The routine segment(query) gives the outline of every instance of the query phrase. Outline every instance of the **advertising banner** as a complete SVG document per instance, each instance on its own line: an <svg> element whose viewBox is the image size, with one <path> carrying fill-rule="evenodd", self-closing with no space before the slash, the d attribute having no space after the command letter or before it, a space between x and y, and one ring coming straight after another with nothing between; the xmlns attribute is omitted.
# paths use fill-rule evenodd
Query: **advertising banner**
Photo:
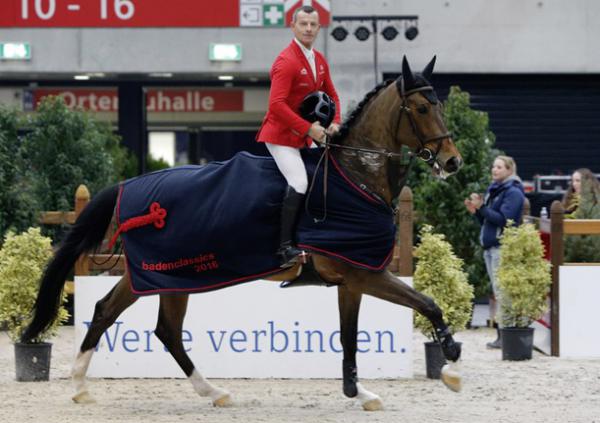
<svg viewBox="0 0 600 423"><path fill-rule="evenodd" d="M221 378L341 378L342 352L339 331L339 319L336 288L312 287L281 289L278 283L259 280L234 287L202 294L191 295L183 330L184 347L203 376ZM103 335L91 362L88 375L92 377L124 378L129 377L184 377L183 373L153 333L157 320L159 296L150 296L141 298L121 315ZM360 378L412 378L412 310L364 295L360 312L357 360ZM75 306L76 348L78 349L92 318L95 305L118 281L118 276L75 277Z"/></svg>
<svg viewBox="0 0 600 423"><path fill-rule="evenodd" d="M600 358L600 343L597 336L597 320L595 314L600 296L600 266L588 265L570 266L560 266L559 271L559 334L560 356L571 358Z"/></svg>
<svg viewBox="0 0 600 423"><path fill-rule="evenodd" d="M146 96L147 111L161 113L184 112L239 112L244 111L244 89L229 89L225 90L211 89L177 88L147 89ZM92 112L118 112L118 92L116 88L39 88L41 89L26 90L23 96L23 110L28 111L33 111L37 109L37 105L45 96L59 96L63 98L67 107L74 109L79 109Z"/></svg>

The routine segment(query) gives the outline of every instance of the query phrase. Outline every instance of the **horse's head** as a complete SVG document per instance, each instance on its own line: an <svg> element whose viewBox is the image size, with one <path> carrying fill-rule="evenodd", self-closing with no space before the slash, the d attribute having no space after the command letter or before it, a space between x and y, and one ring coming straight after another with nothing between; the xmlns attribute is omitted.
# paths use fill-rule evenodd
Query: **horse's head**
<svg viewBox="0 0 600 423"><path fill-rule="evenodd" d="M442 105L429 81L435 64L436 57L433 58L420 74L413 74L406 57L403 58L402 67L402 73L395 82L400 99L400 116L398 120L396 131L396 142L408 145L416 154L420 158L425 161L432 167L432 171L435 175L443 178L457 171L463 164L462 158L451 137L451 133L447 129L442 116ZM410 126L407 131L406 123L402 121L407 120Z"/></svg>

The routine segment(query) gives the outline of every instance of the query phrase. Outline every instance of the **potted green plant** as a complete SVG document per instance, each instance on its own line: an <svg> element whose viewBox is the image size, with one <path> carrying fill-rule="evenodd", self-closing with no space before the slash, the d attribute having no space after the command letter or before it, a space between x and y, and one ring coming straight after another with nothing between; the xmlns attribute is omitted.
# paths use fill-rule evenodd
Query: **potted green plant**
<svg viewBox="0 0 600 423"><path fill-rule="evenodd" d="M468 282L468 276L463 270L463 261L454 254L452 247L443 234L433 233L432 227L425 224L420 232L420 242L413 252L417 262L413 280L414 288L424 294L432 298L439 306L452 333L463 330L470 319L472 311L473 288ZM427 378L439 379L441 375L441 369L446 362L439 343L434 342L434 329L428 319L419 314L415 314L414 323L416 328L431 340L425 343Z"/></svg>
<svg viewBox="0 0 600 423"><path fill-rule="evenodd" d="M497 278L502 298L501 314L500 318L504 326L501 330L502 348L502 359L507 360L522 360L531 359L532 355L534 329L529 327L533 321L540 318L547 309L547 296L551 283L551 264L544 259L544 247L537 231L532 224L524 224L520 226L514 226L509 222L500 239L500 262L497 272Z"/></svg>
<svg viewBox="0 0 600 423"><path fill-rule="evenodd" d="M41 235L39 228L31 228L21 234L17 235L11 232L7 232L0 254L0 321L6 322L9 336L15 346L15 355L16 377L17 381L37 381L49 379L51 344L43 341L56 333L59 325L68 318L68 313L61 304L58 317L49 328L31 343L26 344L18 342L22 332L30 321L30 314L36 299L40 280L46 263L52 255L51 239ZM64 293L62 303L67 298Z"/></svg>

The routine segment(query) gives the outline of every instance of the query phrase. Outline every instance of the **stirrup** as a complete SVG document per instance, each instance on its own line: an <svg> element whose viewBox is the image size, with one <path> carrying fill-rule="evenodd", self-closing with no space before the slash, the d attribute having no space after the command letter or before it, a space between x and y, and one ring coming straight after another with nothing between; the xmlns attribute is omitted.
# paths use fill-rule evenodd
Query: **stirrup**
<svg viewBox="0 0 600 423"><path fill-rule="evenodd" d="M306 258L307 254L305 251L298 248L290 244L291 245L282 245L277 252L277 256L279 257L280 261L280 268L287 268L291 267L297 263L306 263Z"/></svg>

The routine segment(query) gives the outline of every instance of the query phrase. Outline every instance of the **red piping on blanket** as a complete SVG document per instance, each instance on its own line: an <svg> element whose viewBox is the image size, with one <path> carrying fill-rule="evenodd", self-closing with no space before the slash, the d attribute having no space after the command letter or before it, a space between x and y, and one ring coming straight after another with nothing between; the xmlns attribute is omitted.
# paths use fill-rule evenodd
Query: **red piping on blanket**
<svg viewBox="0 0 600 423"><path fill-rule="evenodd" d="M112 249L120 234L136 228L152 224L158 229L162 229L165 225L165 217L167 216L167 212L163 207L162 209L158 202L153 202L150 207L150 211L148 214L131 218L119 225L118 229L112 237L108 246L108 249Z"/></svg>

